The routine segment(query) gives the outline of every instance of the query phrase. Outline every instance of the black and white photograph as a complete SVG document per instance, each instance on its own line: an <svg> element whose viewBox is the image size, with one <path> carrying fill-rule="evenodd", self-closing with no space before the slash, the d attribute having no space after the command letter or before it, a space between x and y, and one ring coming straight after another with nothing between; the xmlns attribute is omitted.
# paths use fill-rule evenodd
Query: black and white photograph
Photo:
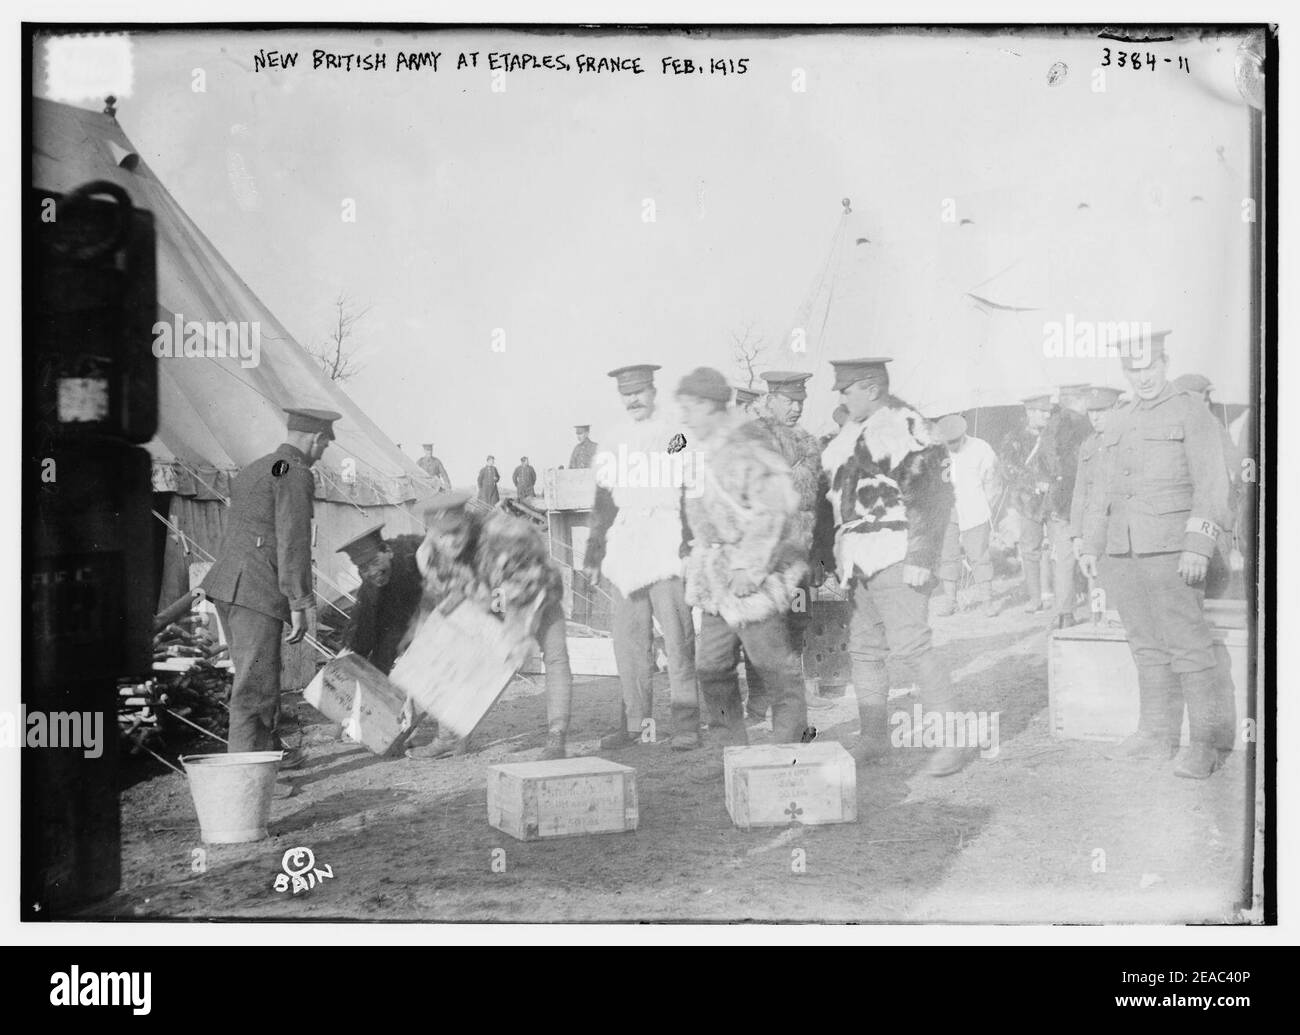
<svg viewBox="0 0 1300 1035"><path fill-rule="evenodd" d="M1256 22L903 24L736 24L383 22L354 6L350 22L22 23L20 588L0 738L13 763L20 873L4 892L24 931L54 921L110 928L214 922L464 925L787 925L1268 927L1277 923L1275 615L1277 508L1277 25Z"/></svg>

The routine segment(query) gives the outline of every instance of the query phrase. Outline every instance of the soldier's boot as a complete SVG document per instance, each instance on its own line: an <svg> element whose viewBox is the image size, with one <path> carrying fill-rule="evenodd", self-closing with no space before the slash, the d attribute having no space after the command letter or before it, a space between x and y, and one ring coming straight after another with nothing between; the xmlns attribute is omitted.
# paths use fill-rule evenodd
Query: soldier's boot
<svg viewBox="0 0 1300 1035"><path fill-rule="evenodd" d="M459 738L448 730L436 727L437 732L435 738L426 744L407 748L405 752L406 757L415 760L429 760L464 753L462 745L466 742L468 738Z"/></svg>
<svg viewBox="0 0 1300 1035"><path fill-rule="evenodd" d="M854 686L860 722L859 735L849 750L857 765L869 764L886 758L889 752L887 703L888 693L888 678L885 666L881 664L862 663L854 666Z"/></svg>
<svg viewBox="0 0 1300 1035"><path fill-rule="evenodd" d="M1180 751L1174 768L1175 776L1196 779L1207 779L1221 763L1222 757L1216 741L1221 735L1222 710L1221 699L1224 695L1216 668L1180 675L1179 680L1186 700L1189 726L1189 744Z"/></svg>
<svg viewBox="0 0 1300 1035"><path fill-rule="evenodd" d="M1000 602L993 597L991 581L975 584L974 595L975 602L982 605L983 616L990 618L996 617L1000 612Z"/></svg>
<svg viewBox="0 0 1300 1035"><path fill-rule="evenodd" d="M784 694L774 702L772 711L773 735L773 743L782 744L796 744L810 742L818 732L808 724L806 707L801 686L797 694Z"/></svg>
<svg viewBox="0 0 1300 1035"><path fill-rule="evenodd" d="M639 732L628 730L626 724L627 720L626 705L620 705L620 715L617 726L602 736L600 740L600 749L605 750L613 750L626 747L639 742Z"/></svg>
<svg viewBox="0 0 1300 1035"><path fill-rule="evenodd" d="M1143 665L1137 667L1139 696L1139 729L1109 752L1110 757L1119 759L1168 761L1175 749L1180 735L1182 704L1182 695L1178 679L1168 665Z"/></svg>
<svg viewBox="0 0 1300 1035"><path fill-rule="evenodd" d="M927 713L938 713L942 718L945 731L952 725L947 719L957 708L956 696L953 691L947 666L932 649L928 649L919 657L913 661L923 709ZM924 771L925 775L938 778L954 774L962 769L972 757L971 746L954 744L945 744L932 750Z"/></svg>
<svg viewBox="0 0 1300 1035"><path fill-rule="evenodd" d="M697 672L700 698L716 720L712 725L710 736L710 743L723 747L730 746L748 746L748 738L745 719L745 709L741 697L739 683L734 671Z"/></svg>
<svg viewBox="0 0 1300 1035"><path fill-rule="evenodd" d="M670 741L670 748L675 751L684 751L698 749L702 744L700 729L700 710L697 704L684 704L672 703L671 710L673 732ZM736 703L740 704L738 686L735 691Z"/></svg>
<svg viewBox="0 0 1300 1035"><path fill-rule="evenodd" d="M945 617L953 615L957 609L957 582L953 580L942 580L942 593L933 600L932 614L937 617Z"/></svg>
<svg viewBox="0 0 1300 1035"><path fill-rule="evenodd" d="M556 727L549 730L547 734L546 744L541 754L540 759L545 761L563 759L567 757L566 742L566 730L562 727Z"/></svg>
<svg viewBox="0 0 1300 1035"><path fill-rule="evenodd" d="M1022 558L1022 564L1025 588L1028 599L1023 609L1024 613L1031 614L1039 612L1043 607L1041 596L1040 567L1040 558Z"/></svg>

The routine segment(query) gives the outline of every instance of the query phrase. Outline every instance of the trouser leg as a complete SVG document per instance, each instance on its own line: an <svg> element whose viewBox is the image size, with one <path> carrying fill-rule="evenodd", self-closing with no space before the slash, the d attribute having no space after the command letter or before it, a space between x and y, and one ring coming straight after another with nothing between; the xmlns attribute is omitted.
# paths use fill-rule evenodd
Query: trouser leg
<svg viewBox="0 0 1300 1035"><path fill-rule="evenodd" d="M758 622L741 626L736 632L755 665L764 673L764 681L772 695L772 714L774 741L778 743L801 743L807 724L801 661L790 644L788 623L785 614L778 614Z"/></svg>
<svg viewBox="0 0 1300 1035"><path fill-rule="evenodd" d="M673 578L654 583L649 588L649 597L664 637L668 661L672 723L673 733L699 734L699 693L695 663L695 630L690 606L685 601L683 579Z"/></svg>
<svg viewBox="0 0 1300 1035"><path fill-rule="evenodd" d="M1225 678L1225 668L1215 647L1213 632L1203 613L1204 584L1187 585L1178 573L1178 553L1143 555L1137 562L1148 590L1151 635L1158 637L1170 661L1170 667L1177 676L1186 703L1190 742L1231 749L1235 733L1235 707L1231 696L1230 677ZM1177 722L1181 727L1181 706Z"/></svg>
<svg viewBox="0 0 1300 1035"><path fill-rule="evenodd" d="M1034 520L1021 515L1020 527L1019 547L1025 588L1028 599L1028 605L1036 610L1041 602L1040 564L1043 535L1043 524L1041 520Z"/></svg>
<svg viewBox="0 0 1300 1035"><path fill-rule="evenodd" d="M700 693L718 724L727 729L727 743L744 745L747 739L737 671L740 638L720 616L703 613L697 645L696 664Z"/></svg>
<svg viewBox="0 0 1300 1035"><path fill-rule="evenodd" d="M950 616L956 611L958 584L961 572L961 560L962 538L955 514L946 527L938 572L941 586L941 595L934 601L934 613L938 616Z"/></svg>
<svg viewBox="0 0 1300 1035"><path fill-rule="evenodd" d="M566 732L570 724L572 697L572 674L567 648L567 626L562 606L556 601L551 601L544 606L539 616L537 637L541 647L545 671L548 729L554 732Z"/></svg>
<svg viewBox="0 0 1300 1035"><path fill-rule="evenodd" d="M889 681L886 663L888 648L883 624L865 580L855 578L851 592L852 608L849 629L849 646L852 657L852 675L860 722L859 736L853 747L853 755L860 763L882 757L888 751L888 699Z"/></svg>
<svg viewBox="0 0 1300 1035"><path fill-rule="evenodd" d="M626 597L613 586L612 623L615 657L623 695L623 727L629 732L640 736L643 720L652 715L652 678L653 674L651 608L648 591L640 590Z"/></svg>
<svg viewBox="0 0 1300 1035"><path fill-rule="evenodd" d="M283 623L278 619L239 605L217 602L217 607L229 641L231 660L235 670L229 705L228 751L235 752L275 750L279 745L276 730L280 704L281 642Z"/></svg>
<svg viewBox="0 0 1300 1035"><path fill-rule="evenodd" d="M1054 590L1055 596L1055 615L1073 615L1075 609L1076 587L1075 581L1077 566L1069 534L1068 522L1059 518L1052 518L1048 523L1048 533L1053 551Z"/></svg>
<svg viewBox="0 0 1300 1035"><path fill-rule="evenodd" d="M764 717L770 705L770 699L760 671L753 663L746 651L743 656L748 694L747 710L750 717L760 720Z"/></svg>
<svg viewBox="0 0 1300 1035"><path fill-rule="evenodd" d="M962 548L971 565L974 588L974 597L977 602L986 602L990 599L993 570L990 553L990 524L986 522L961 533L961 542Z"/></svg>

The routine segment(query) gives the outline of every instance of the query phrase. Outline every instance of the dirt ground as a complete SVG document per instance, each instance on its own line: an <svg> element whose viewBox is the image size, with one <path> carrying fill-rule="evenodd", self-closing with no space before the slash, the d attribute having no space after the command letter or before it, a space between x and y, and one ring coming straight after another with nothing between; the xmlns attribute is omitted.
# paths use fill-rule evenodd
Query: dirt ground
<svg viewBox="0 0 1300 1035"><path fill-rule="evenodd" d="M268 840L253 844L204 846L184 778L164 770L123 793L122 890L77 918L442 921L757 921L1159 923L1234 923L1248 903L1254 783L1243 751L1205 783L1175 778L1170 764L1110 761L1104 744L1052 739L1047 720L1047 619L1011 605L996 619L967 613L934 621L936 644L952 667L966 709L1000 713L1000 751L943 780L923 776L924 750L899 749L887 763L858 768L859 819L853 824L740 831L725 813L719 746L675 754L664 741L606 755L637 770L641 826L634 832L521 843L487 825L485 767L538 757L545 714L540 678L517 678L476 734L479 752L440 761L383 760L356 744L332 743L312 748L306 768L283 777L293 793L274 802ZM619 713L616 679L577 678L569 754L592 754ZM298 895L272 889L285 851L306 846L335 876ZM858 726L851 695L810 713L819 737L851 743ZM910 677L899 671L893 707L911 710ZM669 728L665 676L655 692L659 729ZM753 743L771 739L767 725L750 729Z"/></svg>

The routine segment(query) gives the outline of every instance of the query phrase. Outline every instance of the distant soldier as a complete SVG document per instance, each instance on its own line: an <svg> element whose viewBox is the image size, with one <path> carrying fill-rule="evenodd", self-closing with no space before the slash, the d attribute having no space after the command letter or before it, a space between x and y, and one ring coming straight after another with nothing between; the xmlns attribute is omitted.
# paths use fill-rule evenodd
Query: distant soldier
<svg viewBox="0 0 1300 1035"><path fill-rule="evenodd" d="M1076 563L1069 534L1069 515L1079 447L1090 432L1090 425L1080 412L1082 386L1064 386L1066 405L1053 409L1048 395L1025 399L1026 428L1013 434L1004 447L1003 459L1011 475L1013 496L1020 518L1020 551L1028 601L1024 610L1029 614L1041 610L1039 564L1045 540L1051 550L1055 601L1054 616L1058 628L1075 625Z"/></svg>
<svg viewBox="0 0 1300 1035"><path fill-rule="evenodd" d="M314 479L310 470L334 438L333 425L342 415L331 411L287 407L287 442L243 468L233 481L227 527L215 561L201 587L215 604L229 641L235 677L229 700L228 750L234 752L280 750L281 638L283 625L290 622L289 644L316 635L316 621L311 550L311 524L314 511ZM286 768L302 763L301 749L293 749L280 763Z"/></svg>
<svg viewBox="0 0 1300 1035"><path fill-rule="evenodd" d="M433 446L432 442L423 444L424 454L416 463L435 484L439 491L448 491L452 488L449 476L441 460L432 454Z"/></svg>
<svg viewBox="0 0 1300 1035"><path fill-rule="evenodd" d="M1213 772L1234 740L1233 705L1215 656L1213 635L1203 613L1204 578L1219 535L1230 518L1228 477L1221 428L1198 399L1178 391L1167 381L1166 331L1153 336L1148 349L1120 349L1124 372L1136 396L1109 419L1104 435L1099 489L1087 495L1079 566L1090 579L1099 576L1098 559L1109 597L1120 614L1137 669L1140 700L1139 729L1118 747L1120 757L1168 760L1179 742L1185 699L1190 731L1189 744L1178 756L1174 774L1203 780Z"/></svg>
<svg viewBox="0 0 1300 1035"><path fill-rule="evenodd" d="M583 424L574 426L578 441L572 449L569 465L569 469L587 469L591 468L598 450L598 444L589 438L590 425Z"/></svg>
<svg viewBox="0 0 1300 1035"><path fill-rule="evenodd" d="M997 457L993 449L985 440L968 435L967 420L960 414L951 414L938 421L935 428L936 437L947 446L949 464L948 469L955 496L955 504L945 535L940 567L942 594L936 601L934 613L939 616L952 615L957 609L957 591L963 552L971 566L975 601L983 604L986 618L998 614L998 602L992 598L993 568L990 553L992 508L1001 491Z"/></svg>
<svg viewBox="0 0 1300 1035"><path fill-rule="evenodd" d="M823 452L822 463L830 482L836 571L852 602L849 637L861 730L852 752L859 764L879 759L889 753L887 658L908 664L914 672L924 711L939 714L945 727L956 706L947 665L933 648L927 600L953 503L953 492L944 475L945 449L930 439L923 417L891 393L886 357L833 361L835 384L850 412L844 428ZM957 772L966 762L965 746L947 742L932 752L926 772L937 777ZM824 523L817 528L819 541L829 529Z"/></svg>
<svg viewBox="0 0 1300 1035"><path fill-rule="evenodd" d="M527 456L522 456L519 464L512 474L512 481L516 490L516 499L525 500L536 495L536 483L537 477L535 469L529 464Z"/></svg>
<svg viewBox="0 0 1300 1035"><path fill-rule="evenodd" d="M477 478L477 487L478 499L489 506L494 506L500 501L499 492L497 486L500 478L493 456L489 455L486 459L486 464L479 472Z"/></svg>

